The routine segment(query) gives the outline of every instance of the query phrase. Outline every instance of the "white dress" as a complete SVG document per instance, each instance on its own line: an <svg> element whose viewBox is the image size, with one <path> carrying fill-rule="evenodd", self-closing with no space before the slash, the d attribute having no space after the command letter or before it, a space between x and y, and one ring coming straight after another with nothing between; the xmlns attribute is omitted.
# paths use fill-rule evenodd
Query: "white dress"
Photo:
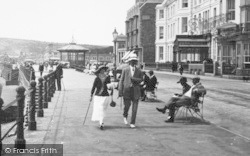
<svg viewBox="0 0 250 156"><path fill-rule="evenodd" d="M94 95L93 100L93 111L91 120L94 121L100 121L98 122L103 123L104 118L106 115L106 111L108 107L111 102L111 97L109 96L98 96ZM105 80L102 80L102 82L103 84Z"/></svg>

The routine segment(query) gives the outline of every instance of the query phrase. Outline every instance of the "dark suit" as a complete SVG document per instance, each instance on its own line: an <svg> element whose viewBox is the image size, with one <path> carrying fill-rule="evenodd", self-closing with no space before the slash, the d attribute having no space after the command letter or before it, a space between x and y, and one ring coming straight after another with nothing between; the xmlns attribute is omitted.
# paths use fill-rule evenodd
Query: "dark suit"
<svg viewBox="0 0 250 156"><path fill-rule="evenodd" d="M57 87L58 91L61 91L61 79L63 76L63 70L61 65L58 65L56 68L56 76L55 74L57 82Z"/></svg>
<svg viewBox="0 0 250 156"><path fill-rule="evenodd" d="M127 118L129 109L132 101L133 104L132 109L132 111L131 124L135 124L136 117L138 105L138 103L140 96L140 84L143 78L141 70L135 67L134 75L132 75L131 71L130 66L124 69L123 69L119 83L119 95L122 96L123 96L124 102L125 108L124 106L124 111L123 115L126 119Z"/></svg>

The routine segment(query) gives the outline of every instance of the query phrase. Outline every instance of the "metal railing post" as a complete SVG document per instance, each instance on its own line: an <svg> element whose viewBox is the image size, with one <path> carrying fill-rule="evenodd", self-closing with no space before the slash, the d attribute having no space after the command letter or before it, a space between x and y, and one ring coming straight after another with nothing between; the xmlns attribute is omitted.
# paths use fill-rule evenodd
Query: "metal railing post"
<svg viewBox="0 0 250 156"><path fill-rule="evenodd" d="M48 95L47 88L48 84L47 83L48 79L47 75L45 76L44 77L44 92L43 99L44 97L43 102L43 108L48 108L47 93Z"/></svg>
<svg viewBox="0 0 250 156"><path fill-rule="evenodd" d="M2 109L3 101L1 97L0 100L0 154L1 156L2 149L2 145L1 136L2 138L1 129L2 119L3 113Z"/></svg>
<svg viewBox="0 0 250 156"><path fill-rule="evenodd" d="M51 84L50 87L50 94L52 98L54 94L54 86L53 88L54 82L54 72L52 72L51 75L50 81L51 79L50 84Z"/></svg>
<svg viewBox="0 0 250 156"><path fill-rule="evenodd" d="M41 77L38 79L39 83L39 91L38 102L38 106L37 117L44 117L43 104L43 78Z"/></svg>
<svg viewBox="0 0 250 156"><path fill-rule="evenodd" d="M17 121L17 126L16 131L17 129L17 138L15 140L15 148L20 149L25 149L26 145L26 142L24 138L24 130L23 126L24 122L24 108L25 94L24 96L25 88L23 86L19 86L16 90L17 94L16 99L17 97L17 103L18 109L16 123Z"/></svg>
<svg viewBox="0 0 250 156"><path fill-rule="evenodd" d="M30 97L29 112L30 110L29 114L28 129L31 130L36 130L36 122L35 118L36 104L35 98L36 90L36 83L33 79L30 83L30 90L31 88L32 92L30 92Z"/></svg>
<svg viewBox="0 0 250 156"><path fill-rule="evenodd" d="M51 81L51 74L48 74L47 85L47 101L50 102L51 102L51 92L50 94L51 88L50 89Z"/></svg>

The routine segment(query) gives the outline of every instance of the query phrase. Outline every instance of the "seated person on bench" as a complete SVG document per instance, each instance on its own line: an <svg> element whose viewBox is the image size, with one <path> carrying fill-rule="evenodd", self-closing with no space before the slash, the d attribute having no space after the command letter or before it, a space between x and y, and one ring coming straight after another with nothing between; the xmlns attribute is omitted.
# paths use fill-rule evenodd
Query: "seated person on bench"
<svg viewBox="0 0 250 156"><path fill-rule="evenodd" d="M151 92L153 95L156 87L157 81L157 80L156 76L155 76L153 71L151 69L149 72L149 77L148 82L146 87L146 91L149 92Z"/></svg>
<svg viewBox="0 0 250 156"><path fill-rule="evenodd" d="M166 122L174 122L175 108L176 107L186 106L194 104L197 102L198 102L199 98L202 94L206 94L206 90L202 84L200 82L200 78L198 77L196 77L192 79L193 85L186 93L180 96L176 96L175 99L167 103L164 108L160 109L161 108L157 108L158 111L164 113L165 113L166 109L169 109L169 113L170 119L165 121Z"/></svg>

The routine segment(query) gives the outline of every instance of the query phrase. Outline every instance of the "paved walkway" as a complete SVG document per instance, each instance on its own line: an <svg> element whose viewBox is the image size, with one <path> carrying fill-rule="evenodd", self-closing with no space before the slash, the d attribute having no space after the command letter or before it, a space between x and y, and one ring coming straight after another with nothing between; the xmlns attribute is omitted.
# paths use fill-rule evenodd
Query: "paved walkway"
<svg viewBox="0 0 250 156"><path fill-rule="evenodd" d="M25 131L25 136L27 143L64 144L64 156L102 155L137 155L155 156L178 155L192 156L209 155L217 156L225 155L229 156L242 155L250 155L249 144L245 144L245 141L235 135L226 132L208 123L197 122L193 123L177 122L167 124L163 122L163 115L155 111L156 103L142 102L139 104L138 115L136 125L137 129L131 129L126 125L123 124L122 112L119 106L119 100L116 101L118 105L114 108L108 107L108 115L104 122L105 124L105 130L101 131L98 127L98 122L91 122L92 104L90 108L85 125L82 124L88 107L89 101L90 91L93 82L94 76L78 72L71 69L65 69L64 72L63 84L64 88L61 92L57 91L52 100L49 104L49 108L44 110L45 117L41 118L37 118L38 131Z"/></svg>

